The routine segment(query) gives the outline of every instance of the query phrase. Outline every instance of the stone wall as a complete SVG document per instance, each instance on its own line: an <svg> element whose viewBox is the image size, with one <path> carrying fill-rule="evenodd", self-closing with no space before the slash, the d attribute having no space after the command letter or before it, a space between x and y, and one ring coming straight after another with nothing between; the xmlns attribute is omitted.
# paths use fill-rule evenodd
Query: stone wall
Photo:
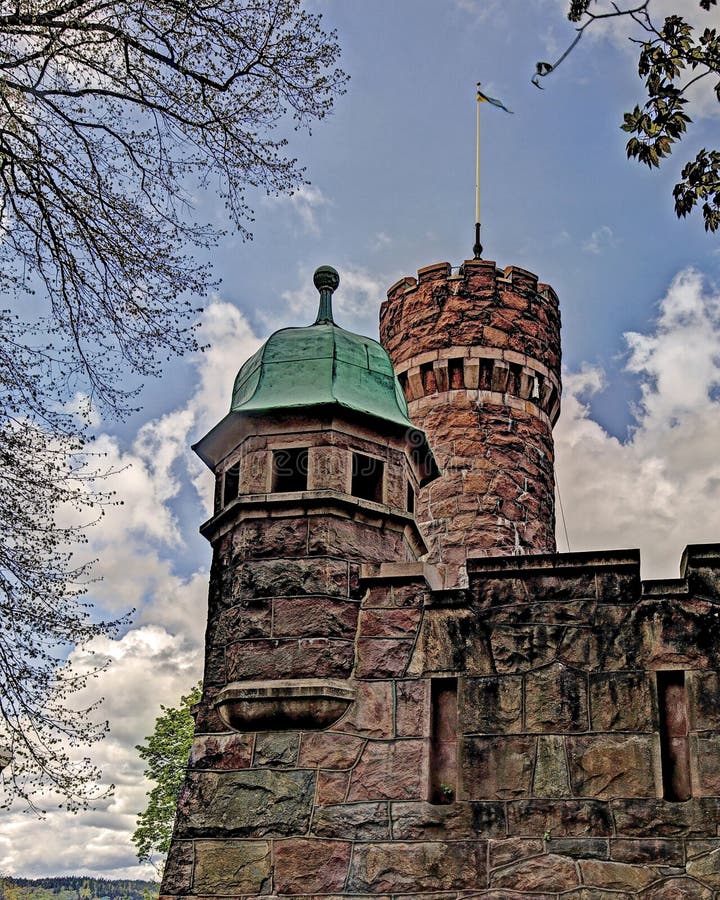
<svg viewBox="0 0 720 900"><path fill-rule="evenodd" d="M391 287L380 314L380 336L406 393L412 420L426 433L443 475L420 492L416 518L430 546L430 558L458 572L468 555L495 555L555 551L554 485L552 428L560 410L560 319L556 294L533 274L513 266L499 271L493 261L469 260L456 272L446 262L424 267L416 278L404 278Z"/></svg>
<svg viewBox="0 0 720 900"><path fill-rule="evenodd" d="M640 583L638 554L579 554L471 560L466 589L441 589L433 570L418 563L351 567L338 580L328 571L326 595L333 596L341 585L358 610L351 655L355 698L343 717L325 730L240 733L229 731L203 702L162 891L166 897L424 897L430 900L471 898L576 898L580 900L709 900L720 895L720 545L689 548L680 580ZM245 583L237 626L252 628L252 610L263 607L266 593ZM673 770L685 766L690 798L671 800ZM329 620L314 607L319 629ZM683 713L686 734L677 732Z"/></svg>

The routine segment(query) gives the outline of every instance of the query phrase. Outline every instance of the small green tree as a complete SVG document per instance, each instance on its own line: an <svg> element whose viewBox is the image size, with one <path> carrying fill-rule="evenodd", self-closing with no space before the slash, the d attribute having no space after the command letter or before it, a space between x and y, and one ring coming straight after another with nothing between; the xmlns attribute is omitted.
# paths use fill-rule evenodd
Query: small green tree
<svg viewBox="0 0 720 900"><path fill-rule="evenodd" d="M147 764L143 774L157 784L147 793L148 802L145 810L138 815L137 826L131 839L136 846L139 861L153 863L153 854L166 855L169 849L178 798L183 784L194 732L194 721L191 708L202 698L200 682L188 695L182 696L178 707L166 707L161 705L162 714L156 719L153 733L145 738L146 743L136 746L140 756Z"/></svg>

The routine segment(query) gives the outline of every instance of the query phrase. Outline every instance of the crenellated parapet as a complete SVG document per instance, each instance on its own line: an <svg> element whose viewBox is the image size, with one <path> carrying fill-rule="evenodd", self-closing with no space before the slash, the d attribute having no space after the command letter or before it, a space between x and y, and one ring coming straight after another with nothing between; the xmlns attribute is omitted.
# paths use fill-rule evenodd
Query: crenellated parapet
<svg viewBox="0 0 720 900"><path fill-rule="evenodd" d="M500 270L492 260L468 260L456 269L444 262L421 268L416 277L405 277L391 286L380 312L380 339L391 358L407 400L411 420L426 431L443 476L420 492L417 519L431 548L431 559L459 573L468 554L494 555L554 552L554 455L552 429L560 413L560 315L556 293L533 274L513 265Z"/></svg>

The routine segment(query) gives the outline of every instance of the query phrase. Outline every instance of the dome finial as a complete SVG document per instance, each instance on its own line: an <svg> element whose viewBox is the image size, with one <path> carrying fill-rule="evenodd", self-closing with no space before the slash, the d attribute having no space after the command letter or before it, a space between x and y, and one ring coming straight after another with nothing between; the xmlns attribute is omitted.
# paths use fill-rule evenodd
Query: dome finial
<svg viewBox="0 0 720 900"><path fill-rule="evenodd" d="M334 323L332 309L332 295L337 288L340 280L338 272L332 267L327 265L323 265L316 269L313 278L314 285L320 293L320 300L318 314L314 324L327 323Z"/></svg>

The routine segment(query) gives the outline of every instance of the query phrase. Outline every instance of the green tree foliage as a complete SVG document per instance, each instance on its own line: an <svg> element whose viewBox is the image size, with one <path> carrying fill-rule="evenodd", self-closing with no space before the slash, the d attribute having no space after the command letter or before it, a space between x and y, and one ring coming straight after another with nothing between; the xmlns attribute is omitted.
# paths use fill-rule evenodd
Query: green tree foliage
<svg viewBox="0 0 720 900"><path fill-rule="evenodd" d="M157 883L137 880L118 880L77 876L62 876L34 879L7 877L0 876L0 900L82 900L86 898L93 900L156 900L159 886Z"/></svg>
<svg viewBox="0 0 720 900"><path fill-rule="evenodd" d="M208 191L218 191L226 205L228 225L248 239L252 213L248 191L290 192L303 183L302 168L287 153L285 131L309 127L330 112L345 83L335 32L324 32L320 16L306 12L296 0L0 0L0 293L8 309L0 309L0 659L0 754L12 758L0 777L0 804L54 790L70 808L82 807L92 797L98 774L89 761L73 763L68 748L88 745L103 735L103 726L90 725L90 710L73 711L67 697L82 687L92 672L71 671L66 664L69 651L113 630L120 623L100 622L81 599L91 573L74 563L70 552L111 498L97 487L104 466L87 448L87 424L93 408L120 418L133 407L140 378L157 374L166 358L197 348L194 305L212 283L210 271L195 256L218 242L223 231L195 220L190 198Z"/></svg>
<svg viewBox="0 0 720 900"><path fill-rule="evenodd" d="M178 707L161 707L162 713L156 720L153 733L146 738L146 743L136 747L141 757L147 764L144 775L156 783L148 795L147 808L139 814L132 840L136 846L139 862L153 862L154 854L164 856L169 850L178 799L184 780L194 732L194 721L191 708L201 700L201 686L199 683L188 695L181 697Z"/></svg>
<svg viewBox="0 0 720 900"><path fill-rule="evenodd" d="M638 26L640 37L632 39L639 45L638 74L644 81L646 100L624 115L623 130L631 135L627 144L627 155L653 168L672 153L675 144L682 140L691 121L687 90L699 81L709 80L720 103L720 36L715 28L694 29L680 14L667 16L661 26L653 21L651 0L626 8L612 2L606 10L597 11L598 0L571 0L568 18L579 25L576 39L556 63L538 62L533 82L540 87L539 79L550 74L575 46L586 29L601 19L626 17ZM702 148L683 167L679 181L673 189L677 217L685 217L696 207L701 208L706 230L714 232L720 227L720 150ZM717 4L717 0L699 0L698 8L708 13Z"/></svg>

